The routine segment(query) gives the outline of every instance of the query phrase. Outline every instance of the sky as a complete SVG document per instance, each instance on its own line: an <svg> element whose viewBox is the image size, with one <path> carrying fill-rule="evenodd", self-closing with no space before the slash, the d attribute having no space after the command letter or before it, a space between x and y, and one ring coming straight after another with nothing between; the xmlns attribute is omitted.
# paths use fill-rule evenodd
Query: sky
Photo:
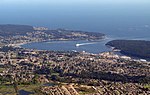
<svg viewBox="0 0 150 95"><path fill-rule="evenodd" d="M150 2L150 0L0 0L1 3L33 3L31 4L38 3L63 3L61 4L65 3L63 4L77 3L121 3L119 4L124 3L124 4L127 3L146 3Z"/></svg>
<svg viewBox="0 0 150 95"><path fill-rule="evenodd" d="M115 5L120 6L126 6L130 5L128 6L134 5L132 6L137 5L135 6L139 5L139 7L142 6L149 6L150 4L150 0L0 0L0 8L7 7L12 6L10 7L14 7L18 6L21 7L25 6L30 7L37 7L52 6L56 7L63 6L63 7L68 6L101 6L101 5L106 7L117 6Z"/></svg>

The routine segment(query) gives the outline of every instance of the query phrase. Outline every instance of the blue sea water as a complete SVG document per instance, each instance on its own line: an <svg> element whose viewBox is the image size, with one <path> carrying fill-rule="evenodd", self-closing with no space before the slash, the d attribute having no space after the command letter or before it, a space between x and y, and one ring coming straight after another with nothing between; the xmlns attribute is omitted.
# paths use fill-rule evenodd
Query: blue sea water
<svg viewBox="0 0 150 95"><path fill-rule="evenodd" d="M91 53L98 53L106 51L107 51L111 50L104 45L105 43L105 41L97 42L80 41L48 41L50 42L45 42L31 43L23 45L22 47L26 48L35 49L42 50L46 50L61 51L81 51L79 52L83 51ZM82 45L77 47L76 44L84 44ZM89 44L86 44L87 43Z"/></svg>
<svg viewBox="0 0 150 95"><path fill-rule="evenodd" d="M100 32L106 34L109 38L110 39L135 39L150 40L150 0L0 0L0 24L19 24L37 26L44 26L50 28L48 29L52 29L63 28L73 30L79 30L93 32ZM52 43L53 44L43 42L39 43L35 43L24 45L24 47L31 48L45 49L52 50L83 50L91 52L98 52L108 49L103 45L109 40L105 40L105 41L98 43L83 46L79 47L74 47L74 45L78 42L71 42L73 41L68 42ZM99 49L101 51L96 51ZM77 43L81 43L83 42L79 42Z"/></svg>

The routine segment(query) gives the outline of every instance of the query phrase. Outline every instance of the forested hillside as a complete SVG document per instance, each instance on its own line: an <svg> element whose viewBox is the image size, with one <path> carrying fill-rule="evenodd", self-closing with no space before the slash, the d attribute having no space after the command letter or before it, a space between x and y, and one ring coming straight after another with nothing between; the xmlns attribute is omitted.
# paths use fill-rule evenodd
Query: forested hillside
<svg viewBox="0 0 150 95"><path fill-rule="evenodd" d="M121 51L121 53L132 56L136 56L137 57L150 59L150 41L138 40L114 40L109 42L105 45L108 45L114 47L116 48L114 49L120 49Z"/></svg>

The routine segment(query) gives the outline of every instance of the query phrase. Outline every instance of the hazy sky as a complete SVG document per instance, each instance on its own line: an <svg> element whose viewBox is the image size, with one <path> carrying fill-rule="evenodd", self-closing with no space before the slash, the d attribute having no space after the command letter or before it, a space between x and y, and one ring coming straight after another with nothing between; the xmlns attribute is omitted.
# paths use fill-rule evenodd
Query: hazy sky
<svg viewBox="0 0 150 95"><path fill-rule="evenodd" d="M150 0L0 0L0 3L33 3L31 4L38 3L99 3L97 2L102 3L146 3L150 2Z"/></svg>
<svg viewBox="0 0 150 95"><path fill-rule="evenodd" d="M150 6L150 0L0 0L0 8L12 6L11 7L21 6L19 7L28 6L31 8L33 5L33 7L36 6L44 7L45 6L51 5L55 7L62 6L62 7L69 6L100 6L100 5L110 8L108 7L113 6L115 7L116 5L121 7L122 6L129 6L127 5L131 6L134 5L132 6L136 5L138 7L145 6L149 7L147 6Z"/></svg>

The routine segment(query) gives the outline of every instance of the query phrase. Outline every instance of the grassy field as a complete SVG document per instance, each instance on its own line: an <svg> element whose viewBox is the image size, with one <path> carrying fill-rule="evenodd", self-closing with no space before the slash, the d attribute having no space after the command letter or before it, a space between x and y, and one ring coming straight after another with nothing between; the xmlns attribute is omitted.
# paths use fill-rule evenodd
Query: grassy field
<svg viewBox="0 0 150 95"><path fill-rule="evenodd" d="M0 68L0 73L4 71L5 69L4 68Z"/></svg>
<svg viewBox="0 0 150 95"><path fill-rule="evenodd" d="M6 86L0 85L0 92L1 94L0 95L15 95L15 88L14 90L13 86Z"/></svg>
<svg viewBox="0 0 150 95"><path fill-rule="evenodd" d="M0 95L16 95L14 87L12 86L0 85ZM34 90L40 87L40 84L37 84L33 85L18 85L18 89L21 90L29 91L30 92L34 92Z"/></svg>
<svg viewBox="0 0 150 95"><path fill-rule="evenodd" d="M150 84L146 84L145 86L144 84L144 88L146 88L150 90Z"/></svg>

